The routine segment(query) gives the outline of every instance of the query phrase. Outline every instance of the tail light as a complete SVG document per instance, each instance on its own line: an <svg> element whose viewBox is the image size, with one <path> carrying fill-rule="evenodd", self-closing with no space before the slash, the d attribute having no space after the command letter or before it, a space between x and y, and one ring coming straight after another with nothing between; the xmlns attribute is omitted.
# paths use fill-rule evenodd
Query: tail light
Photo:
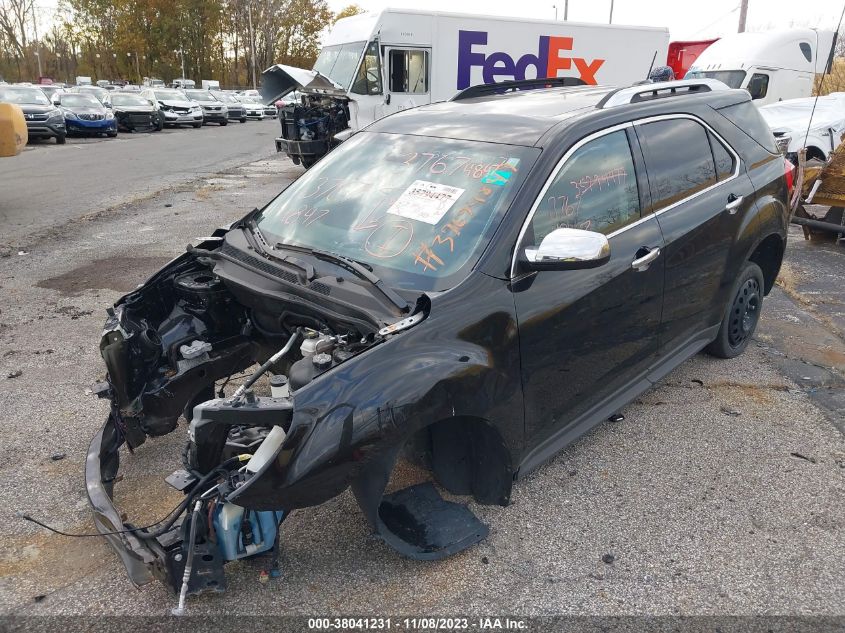
<svg viewBox="0 0 845 633"><path fill-rule="evenodd" d="M793 193L794 183L794 173L795 167L788 159L784 158L784 165L786 182L789 196L791 197Z"/></svg>

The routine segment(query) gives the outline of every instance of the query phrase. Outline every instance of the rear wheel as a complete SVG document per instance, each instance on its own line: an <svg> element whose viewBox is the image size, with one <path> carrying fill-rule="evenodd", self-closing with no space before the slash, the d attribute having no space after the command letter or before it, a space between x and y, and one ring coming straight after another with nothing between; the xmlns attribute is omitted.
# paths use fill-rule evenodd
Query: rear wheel
<svg viewBox="0 0 845 633"><path fill-rule="evenodd" d="M743 353L748 346L758 324L764 295L764 279L762 271L758 265L752 262L746 262L732 289L730 302L721 324L717 338L705 349L708 353L721 358L734 358Z"/></svg>

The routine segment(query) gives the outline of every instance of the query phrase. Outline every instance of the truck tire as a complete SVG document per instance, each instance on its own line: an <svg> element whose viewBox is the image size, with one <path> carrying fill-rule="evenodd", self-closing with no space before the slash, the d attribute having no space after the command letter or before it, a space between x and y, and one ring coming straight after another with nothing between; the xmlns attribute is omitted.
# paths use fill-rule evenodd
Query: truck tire
<svg viewBox="0 0 845 633"><path fill-rule="evenodd" d="M744 352L751 340L759 320L764 294L764 279L762 271L758 265L752 262L746 262L735 282L730 294L730 298L716 339L705 348L709 354L723 359L735 358Z"/></svg>

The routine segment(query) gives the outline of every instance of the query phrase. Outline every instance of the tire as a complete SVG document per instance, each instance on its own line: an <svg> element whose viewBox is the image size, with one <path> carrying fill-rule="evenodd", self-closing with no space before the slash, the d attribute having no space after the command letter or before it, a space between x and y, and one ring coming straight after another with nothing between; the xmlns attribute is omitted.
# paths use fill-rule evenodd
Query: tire
<svg viewBox="0 0 845 633"><path fill-rule="evenodd" d="M708 353L714 356L726 359L735 358L744 352L753 336L760 317L764 295L764 277L761 269L754 262L746 262L735 282L730 294L730 298L716 339L705 348Z"/></svg>
<svg viewBox="0 0 845 633"><path fill-rule="evenodd" d="M66 143L66 135L61 135L56 137L56 144L62 145Z"/></svg>
<svg viewBox="0 0 845 633"><path fill-rule="evenodd" d="M224 120L219 123L220 126L224 126L228 125L228 120Z"/></svg>
<svg viewBox="0 0 845 633"><path fill-rule="evenodd" d="M240 117L240 123L246 123L247 119L246 117L242 117L241 119Z"/></svg>
<svg viewBox="0 0 845 633"><path fill-rule="evenodd" d="M199 123L193 123L192 126L196 129L200 128L204 124L201 122L197 122Z"/></svg>
<svg viewBox="0 0 845 633"><path fill-rule="evenodd" d="M117 137L118 133L116 132L108 132L107 135L109 138L113 138Z"/></svg>

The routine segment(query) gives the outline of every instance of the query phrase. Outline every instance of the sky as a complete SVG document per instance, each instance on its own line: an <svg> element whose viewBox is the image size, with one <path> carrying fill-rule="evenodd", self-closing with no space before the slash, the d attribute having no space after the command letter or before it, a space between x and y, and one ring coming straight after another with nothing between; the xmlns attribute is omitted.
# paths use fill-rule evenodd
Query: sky
<svg viewBox="0 0 845 633"><path fill-rule="evenodd" d="M723 36L737 31L740 0L613 0L613 24L667 27L673 40L700 39ZM549 19L555 19L555 4L558 8L558 19L563 19L565 0L521 0L517 3L486 0L401 0L329 0L330 7L336 12L353 1L367 11L393 7ZM845 0L749 0L746 31L756 31L798 27L818 27L832 30L836 28ZM608 23L611 0L569 0L569 21Z"/></svg>

